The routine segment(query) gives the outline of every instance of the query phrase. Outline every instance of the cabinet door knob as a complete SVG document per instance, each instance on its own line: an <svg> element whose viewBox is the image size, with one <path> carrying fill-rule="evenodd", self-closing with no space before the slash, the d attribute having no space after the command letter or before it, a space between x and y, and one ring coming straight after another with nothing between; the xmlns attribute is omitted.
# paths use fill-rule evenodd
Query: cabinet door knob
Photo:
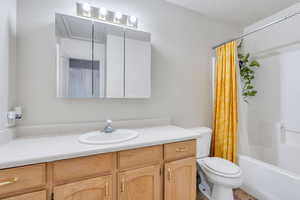
<svg viewBox="0 0 300 200"><path fill-rule="evenodd" d="M123 177L121 184L121 192L125 192L125 181Z"/></svg>
<svg viewBox="0 0 300 200"><path fill-rule="evenodd" d="M168 169L168 180L170 181L172 178L172 171L169 167Z"/></svg>
<svg viewBox="0 0 300 200"><path fill-rule="evenodd" d="M108 197L109 195L109 185L110 184L106 183L105 188L105 196Z"/></svg>
<svg viewBox="0 0 300 200"><path fill-rule="evenodd" d="M18 180L17 176L16 178L15 176L14 178L12 178L2 182L0 182L0 186L4 186L16 183Z"/></svg>

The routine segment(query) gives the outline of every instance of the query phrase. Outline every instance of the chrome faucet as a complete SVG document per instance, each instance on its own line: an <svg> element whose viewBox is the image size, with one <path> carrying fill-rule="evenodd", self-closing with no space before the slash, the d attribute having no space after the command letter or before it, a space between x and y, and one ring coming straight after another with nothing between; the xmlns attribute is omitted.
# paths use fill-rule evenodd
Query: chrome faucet
<svg viewBox="0 0 300 200"><path fill-rule="evenodd" d="M103 130L102 132L107 133L111 133L115 131L112 126L112 120L106 120L106 125Z"/></svg>

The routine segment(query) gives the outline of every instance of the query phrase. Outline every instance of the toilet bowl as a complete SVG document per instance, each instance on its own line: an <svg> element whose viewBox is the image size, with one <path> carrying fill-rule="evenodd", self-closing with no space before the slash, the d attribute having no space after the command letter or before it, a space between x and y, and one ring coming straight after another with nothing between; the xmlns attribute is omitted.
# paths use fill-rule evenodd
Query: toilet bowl
<svg viewBox="0 0 300 200"><path fill-rule="evenodd" d="M198 163L200 167L203 171L209 182L213 184L212 192L211 195L210 199L213 200L233 200L233 193L232 189L235 188L240 187L242 183L242 172L240 168L236 165L226 160L218 158L203 158L205 159L201 159L197 160Z"/></svg>
<svg viewBox="0 0 300 200"><path fill-rule="evenodd" d="M197 141L197 154L198 174L201 178L199 189L211 200L233 200L233 189L241 186L242 182L242 172L239 166L226 160L220 158L212 157L208 157L210 148L211 137L212 129L204 128L197 128L192 130L200 133L200 137ZM202 177L204 173L204 177Z"/></svg>

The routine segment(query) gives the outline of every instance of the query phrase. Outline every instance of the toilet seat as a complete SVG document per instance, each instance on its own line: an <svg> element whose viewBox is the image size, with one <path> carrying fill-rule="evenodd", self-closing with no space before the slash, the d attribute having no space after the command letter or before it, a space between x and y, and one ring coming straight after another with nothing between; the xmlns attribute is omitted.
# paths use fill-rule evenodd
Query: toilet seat
<svg viewBox="0 0 300 200"><path fill-rule="evenodd" d="M202 165L205 169L214 174L227 178L237 178L241 176L241 169L236 165L235 164L223 159L215 157L209 157L211 158L206 158L202 160Z"/></svg>

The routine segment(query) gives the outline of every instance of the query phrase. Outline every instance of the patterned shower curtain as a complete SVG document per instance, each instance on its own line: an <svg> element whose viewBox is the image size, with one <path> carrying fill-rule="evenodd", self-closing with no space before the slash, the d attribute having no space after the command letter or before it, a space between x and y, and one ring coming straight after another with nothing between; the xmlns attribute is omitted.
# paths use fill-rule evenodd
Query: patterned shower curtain
<svg viewBox="0 0 300 200"><path fill-rule="evenodd" d="M232 162L236 163L237 159L237 76L236 72L237 62L237 47L236 42L230 42L216 49L216 61L215 78L214 99L213 128L213 132L211 150L211 156L223 158Z"/></svg>

